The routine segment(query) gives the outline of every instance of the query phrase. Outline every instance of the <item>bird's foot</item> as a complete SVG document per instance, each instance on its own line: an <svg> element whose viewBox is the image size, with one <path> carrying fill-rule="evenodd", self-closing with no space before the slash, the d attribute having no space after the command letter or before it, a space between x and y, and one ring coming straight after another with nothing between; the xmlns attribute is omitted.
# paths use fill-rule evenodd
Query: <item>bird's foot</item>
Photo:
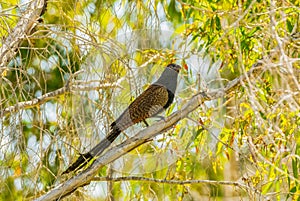
<svg viewBox="0 0 300 201"><path fill-rule="evenodd" d="M156 121L164 120L165 122L166 118L163 116L158 115L153 117L158 118L158 120Z"/></svg>

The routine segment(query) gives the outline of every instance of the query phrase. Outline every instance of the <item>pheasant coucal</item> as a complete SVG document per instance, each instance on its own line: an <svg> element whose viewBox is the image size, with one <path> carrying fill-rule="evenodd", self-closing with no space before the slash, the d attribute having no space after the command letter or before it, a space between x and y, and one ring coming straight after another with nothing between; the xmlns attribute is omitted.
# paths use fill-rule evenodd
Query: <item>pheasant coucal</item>
<svg viewBox="0 0 300 201"><path fill-rule="evenodd" d="M119 117L116 121L111 124L111 131L105 139L104 139L92 149L88 152L80 155L76 162L69 166L67 170L63 172L63 174L68 173L74 170L79 169L89 162L89 161L98 156L118 137L120 133L129 127L137 123L144 121L148 118L156 115L169 107L173 101L175 92L177 86L177 82L178 74L182 66L175 64L169 64L165 69L162 74L157 81L149 86L142 94L137 97Z"/></svg>

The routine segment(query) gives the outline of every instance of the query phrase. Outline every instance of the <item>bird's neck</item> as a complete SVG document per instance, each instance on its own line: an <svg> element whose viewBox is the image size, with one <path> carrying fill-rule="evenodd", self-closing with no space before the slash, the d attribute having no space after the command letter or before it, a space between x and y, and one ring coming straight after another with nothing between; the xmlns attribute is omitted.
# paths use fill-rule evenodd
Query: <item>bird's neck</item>
<svg viewBox="0 0 300 201"><path fill-rule="evenodd" d="M174 94L176 89L177 83L178 72L175 71L175 70L168 68L166 68L162 74L156 82L152 84L163 86L165 87L169 90Z"/></svg>

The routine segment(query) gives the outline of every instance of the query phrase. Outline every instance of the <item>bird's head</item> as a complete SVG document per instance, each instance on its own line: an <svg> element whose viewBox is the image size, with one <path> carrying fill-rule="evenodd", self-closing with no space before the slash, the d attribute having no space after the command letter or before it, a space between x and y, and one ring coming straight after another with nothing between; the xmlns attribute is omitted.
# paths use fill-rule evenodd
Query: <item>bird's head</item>
<svg viewBox="0 0 300 201"><path fill-rule="evenodd" d="M169 64L168 64L167 68L169 68L177 72L178 74L181 68L181 66L173 63Z"/></svg>
<svg viewBox="0 0 300 201"><path fill-rule="evenodd" d="M181 66L173 63L170 63L165 69L159 78L154 84L163 86L169 90L174 94L176 89L177 83L178 74L181 68Z"/></svg>

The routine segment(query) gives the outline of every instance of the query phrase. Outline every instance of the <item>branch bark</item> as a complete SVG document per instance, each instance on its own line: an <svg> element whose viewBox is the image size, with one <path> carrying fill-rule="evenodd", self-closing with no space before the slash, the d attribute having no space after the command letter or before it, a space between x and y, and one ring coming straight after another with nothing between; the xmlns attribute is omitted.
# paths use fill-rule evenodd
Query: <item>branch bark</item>
<svg viewBox="0 0 300 201"><path fill-rule="evenodd" d="M78 188L89 184L94 178L100 168L114 161L131 150L149 141L154 137L159 134L171 128L179 121L184 118L190 113L199 107L204 101L209 100L217 99L222 97L228 93L255 70L255 73L258 66L262 66L260 62L256 63L258 64L253 65L250 71L233 80L228 83L224 89L220 89L213 91L205 93L201 92L193 96L182 108L165 119L158 122L146 128L139 132L134 136L126 140L122 143L116 146L111 148L96 160L95 159L94 163L85 170L61 184L54 188L44 195L36 199L36 201L41 201L54 200L59 199L73 192Z"/></svg>
<svg viewBox="0 0 300 201"><path fill-rule="evenodd" d="M40 17L44 12L45 11L46 3L47 0L34 0L36 1L31 1L26 11L20 18L20 19L13 30L12 31L4 40L3 44L0 48L0 72L1 76L4 76L6 71L8 70L7 65L15 55L22 41L27 38L30 33L37 24Z"/></svg>
<svg viewBox="0 0 300 201"><path fill-rule="evenodd" d="M93 181L110 181L114 182L125 181L139 181L157 183L171 184L178 185L197 184L205 184L218 185L235 186L240 188L240 189L252 191L256 193L260 196L262 196L260 192L255 189L253 189L250 187L246 185L239 182L227 181L204 180L175 180L159 179L143 177L135 176L129 176L127 177L118 177L114 178L110 177L94 177Z"/></svg>
<svg viewBox="0 0 300 201"><path fill-rule="evenodd" d="M26 101L20 102L12 106L10 106L0 111L0 118L6 115L19 111L19 110L32 108L36 106L40 105L51 99L69 92L78 91L83 91L98 90L108 88L121 87L116 83L110 83L100 84L100 81L91 81L89 82L84 82L86 83L79 82L81 83L77 85L72 83L73 84L67 84L61 88L51 92L45 94L41 96L28 101Z"/></svg>

